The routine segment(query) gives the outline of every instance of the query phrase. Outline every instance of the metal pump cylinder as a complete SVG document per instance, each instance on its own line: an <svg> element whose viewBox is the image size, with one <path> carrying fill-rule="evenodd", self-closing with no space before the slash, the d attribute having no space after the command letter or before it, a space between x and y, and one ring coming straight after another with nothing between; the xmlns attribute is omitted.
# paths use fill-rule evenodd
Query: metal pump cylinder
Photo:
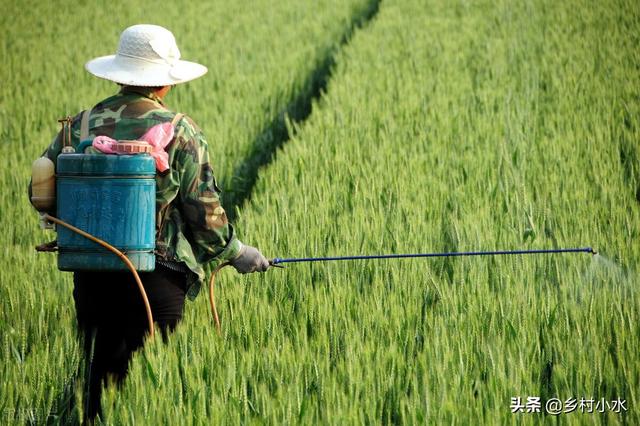
<svg viewBox="0 0 640 426"><path fill-rule="evenodd" d="M152 271L155 267L155 199L156 191L154 159L149 154L127 155L111 155L73 153L57 156L57 217L62 220L107 242L126 254L138 271ZM127 270L126 266L117 256L95 243L63 227L58 227L58 269L65 271L96 270Z"/></svg>

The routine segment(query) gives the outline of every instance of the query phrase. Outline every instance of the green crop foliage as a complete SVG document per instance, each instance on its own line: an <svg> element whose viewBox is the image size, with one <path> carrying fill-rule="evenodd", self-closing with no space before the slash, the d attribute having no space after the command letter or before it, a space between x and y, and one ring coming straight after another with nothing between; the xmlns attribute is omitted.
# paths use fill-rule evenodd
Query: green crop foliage
<svg viewBox="0 0 640 426"><path fill-rule="evenodd" d="M248 40L239 36L241 25L224 40L247 48L250 65L239 63L224 43L214 49L229 62L253 73L227 87L219 77L209 102L194 97L203 86L179 88L175 100L224 143L224 158L216 158L218 144L212 144L211 153L229 192L242 185L243 169L255 166L255 149L269 153L276 148L284 113L298 117L291 101L310 92L310 79L332 52L337 52L328 84L305 122L288 121L288 141L279 147L271 164L260 170L248 203L241 205L233 192L226 202L238 208L236 222L243 239L271 257L285 257L594 246L601 255L579 254L293 264L261 275L240 276L227 269L220 273L216 290L223 334L216 336L204 294L187 307L183 323L165 344L156 338L134 358L125 387L106 391L104 424L379 423L410 424L637 424L640 420L640 348L638 282L640 221L639 188L640 10L633 1L450 2L439 0L384 0L373 19L338 48L338 43L367 5L349 6L334 2L342 11L287 2L268 16L288 28ZM72 330L73 307L59 308L70 300L70 286L60 278L52 263L30 254L36 222L21 203L19 221L11 227L3 214L3 242L14 242L10 268L2 271L2 321L5 382L0 389L6 407L22 407L38 397L38 407L52 407L50 387L35 385L39 374L48 375L59 392L78 362ZM628 412L568 413L556 417L539 413L510 413L511 397L570 398L625 399ZM2 172L3 205L17 205L26 174ZM7 124L14 138L39 119L44 132L47 107L22 103L34 111L33 120ZM269 7L252 17L229 13L223 23L260 22ZM291 67L286 67L263 48L274 44L285 50ZM38 150L30 147L17 155L24 169ZM16 366L27 345L37 352L24 356L31 369ZM92 99L100 86L87 78L86 99ZM270 63L269 75L254 70ZM218 13L234 8L219 2ZM206 37L193 28L193 41ZM216 78L233 68L221 66ZM202 55L206 46L190 51Z"/></svg>

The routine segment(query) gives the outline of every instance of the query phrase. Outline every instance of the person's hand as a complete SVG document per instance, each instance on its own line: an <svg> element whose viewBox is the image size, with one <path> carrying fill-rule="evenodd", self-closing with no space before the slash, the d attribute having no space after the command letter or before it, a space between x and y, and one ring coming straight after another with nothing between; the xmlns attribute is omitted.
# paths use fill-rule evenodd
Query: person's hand
<svg viewBox="0 0 640 426"><path fill-rule="evenodd" d="M238 272L243 274L255 272L265 272L270 266L268 259L263 256L259 250L251 246L242 244L242 246L238 254L230 263Z"/></svg>

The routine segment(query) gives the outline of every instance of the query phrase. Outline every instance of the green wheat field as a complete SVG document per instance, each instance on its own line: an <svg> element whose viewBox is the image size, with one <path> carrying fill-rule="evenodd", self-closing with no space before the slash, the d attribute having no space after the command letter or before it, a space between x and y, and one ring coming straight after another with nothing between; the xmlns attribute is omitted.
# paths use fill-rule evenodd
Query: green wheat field
<svg viewBox="0 0 640 426"><path fill-rule="evenodd" d="M135 355L124 387L103 393L104 415L97 424L460 424L640 424L640 5L636 0L571 1L323 0L177 1L159 6L158 1L0 1L0 159L0 247L0 424L77 424L82 418L83 359L76 336L71 274L57 271L55 254L37 254L33 246L56 236L41 229L26 196L31 165L58 131L57 119L89 107L118 90L116 85L90 76L82 66L91 58L114 53L122 29L139 22L163 25L175 34L183 57L209 66L206 77L175 88L166 99L170 108L191 115L207 136L214 170L240 239L271 258L429 252L593 247L600 253L303 263L243 277L228 267L218 275L217 296L223 331L216 335L205 290L185 307L185 319L166 344L156 338ZM562 404L559 415L547 405L556 399Z"/></svg>

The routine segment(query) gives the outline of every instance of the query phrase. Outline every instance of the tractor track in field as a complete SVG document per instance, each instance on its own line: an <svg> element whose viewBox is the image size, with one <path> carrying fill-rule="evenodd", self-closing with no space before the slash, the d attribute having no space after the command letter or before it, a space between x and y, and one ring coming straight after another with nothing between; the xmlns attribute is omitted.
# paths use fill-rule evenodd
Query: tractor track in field
<svg viewBox="0 0 640 426"><path fill-rule="evenodd" d="M307 77L302 91L295 95L288 104L259 134L254 141L248 155L234 170L229 182L223 183L223 203L230 221L235 221L238 212L250 198L258 177L260 170L274 161L277 149L285 144L292 137L286 124L287 118L298 125L306 121L311 114L313 102L321 97L326 90L332 75L338 52L350 42L356 30L366 28L378 13L381 0L371 0L365 8L353 16L338 42L333 47L328 49L324 57L317 62L317 66Z"/></svg>
<svg viewBox="0 0 640 426"><path fill-rule="evenodd" d="M313 102L321 97L326 90L332 75L337 55L344 46L348 45L356 30L366 28L378 13L381 0L371 0L367 6L353 16L338 42L326 52L325 56L318 61L317 65L307 77L302 91L292 97L287 105L257 136L248 155L234 170L229 185L224 183L223 202L230 220L234 220L238 212L250 198L260 170L274 161L277 149L285 144L293 136L287 127L287 118L298 125L305 122L311 115ZM54 420L56 424L75 424L80 420L75 417L75 396L77 381L84 375L82 363L55 397L52 410L47 418L47 422Z"/></svg>

